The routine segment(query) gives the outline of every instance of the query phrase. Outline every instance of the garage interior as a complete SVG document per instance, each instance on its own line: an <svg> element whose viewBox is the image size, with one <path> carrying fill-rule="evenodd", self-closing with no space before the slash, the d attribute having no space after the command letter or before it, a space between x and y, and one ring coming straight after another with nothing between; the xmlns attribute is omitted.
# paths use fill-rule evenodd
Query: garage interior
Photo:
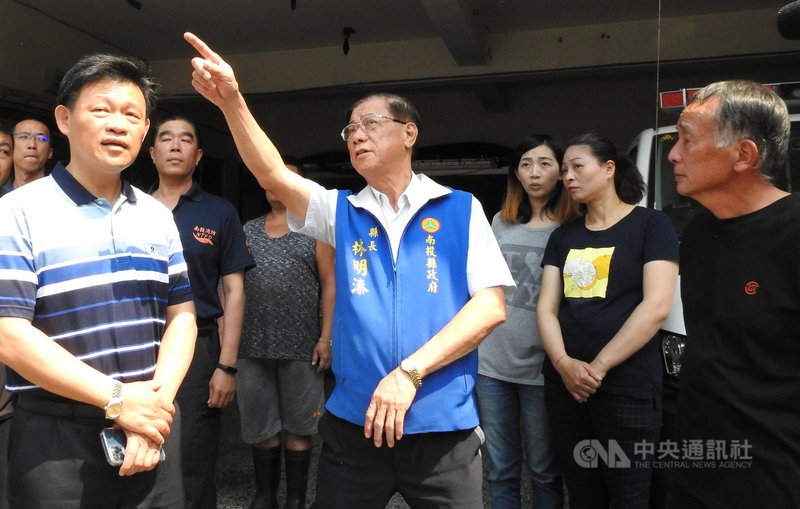
<svg viewBox="0 0 800 509"><path fill-rule="evenodd" d="M85 53L101 52L132 55L145 59L163 88L156 116L176 112L195 118L203 133L205 154L200 176L203 187L234 202L245 220L263 212L263 194L240 162L221 114L191 89L189 61L194 51L182 38L183 31L194 31L233 66L253 113L282 152L303 159L311 176L329 186L357 189L364 183L350 168L345 146L338 135L348 106L356 99L374 90L405 94L420 110L423 121L415 169L449 185L473 191L492 215L502 198L507 150L526 134L547 132L563 139L591 130L610 137L622 152L641 129L673 123L676 117L657 108L657 93L728 78L748 78L766 83L800 81L800 42L783 39L776 28L776 15L786 0L712 0L704 2L681 0L385 0L324 2L317 0L81 0L0 0L0 116L13 120L33 115L51 123L55 92L61 74ZM156 176L145 151L125 176L145 189ZM54 136L55 159L69 160L66 139Z"/></svg>

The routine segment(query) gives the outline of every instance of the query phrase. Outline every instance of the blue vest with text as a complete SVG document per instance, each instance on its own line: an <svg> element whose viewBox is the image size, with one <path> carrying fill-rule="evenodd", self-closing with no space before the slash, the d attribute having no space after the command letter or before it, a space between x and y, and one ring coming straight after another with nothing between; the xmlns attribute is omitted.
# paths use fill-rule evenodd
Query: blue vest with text
<svg viewBox="0 0 800 509"><path fill-rule="evenodd" d="M352 205L348 199L349 191L340 191L337 203L335 267L337 289L332 338L333 368L337 384L325 407L335 415L358 425L363 425L368 404L380 380L429 340L453 318L469 299L466 271L472 196L466 192L455 191L427 202L409 221L402 236L396 263L385 230L370 212ZM478 363L477 349L467 355L425 377L405 418L404 432L408 434L469 429L478 425L478 415L473 393Z"/></svg>

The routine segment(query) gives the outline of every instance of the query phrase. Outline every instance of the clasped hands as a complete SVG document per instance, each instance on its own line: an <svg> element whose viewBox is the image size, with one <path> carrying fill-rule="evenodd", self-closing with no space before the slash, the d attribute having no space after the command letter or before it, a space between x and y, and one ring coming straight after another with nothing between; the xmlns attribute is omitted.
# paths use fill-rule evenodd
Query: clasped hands
<svg viewBox="0 0 800 509"><path fill-rule="evenodd" d="M122 393L123 405L120 417L114 422L125 431L127 440L124 460L118 475L125 476L153 469L158 463L161 450L165 440L169 436L175 410L174 403L167 401L159 391L161 383L156 381L124 383Z"/></svg>
<svg viewBox="0 0 800 509"><path fill-rule="evenodd" d="M606 373L602 371L592 363L588 363L584 361L570 357L564 353L564 356L556 362L554 366L560 375L567 389L576 401L585 403L591 395L595 394L601 384Z"/></svg>

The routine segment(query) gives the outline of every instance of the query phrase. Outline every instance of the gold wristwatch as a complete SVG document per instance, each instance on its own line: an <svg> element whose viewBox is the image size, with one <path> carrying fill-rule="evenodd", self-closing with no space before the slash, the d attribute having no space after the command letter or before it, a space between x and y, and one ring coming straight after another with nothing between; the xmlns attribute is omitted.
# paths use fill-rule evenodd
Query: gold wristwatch
<svg viewBox="0 0 800 509"><path fill-rule="evenodd" d="M107 405L104 407L105 411L105 418L113 420L118 419L121 414L123 406L122 393L122 383L116 379L113 386L111 397Z"/></svg>
<svg viewBox="0 0 800 509"><path fill-rule="evenodd" d="M400 366L402 370L406 372L409 376L414 386L418 390L422 386L422 381L418 371L418 367L415 362L407 358L401 362Z"/></svg>

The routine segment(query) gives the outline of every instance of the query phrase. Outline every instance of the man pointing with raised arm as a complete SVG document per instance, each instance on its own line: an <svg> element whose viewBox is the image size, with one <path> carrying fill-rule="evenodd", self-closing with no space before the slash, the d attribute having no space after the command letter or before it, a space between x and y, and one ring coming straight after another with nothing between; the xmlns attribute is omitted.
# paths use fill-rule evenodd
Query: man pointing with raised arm
<svg viewBox="0 0 800 509"><path fill-rule="evenodd" d="M477 346L505 317L503 287L515 285L478 201L469 194L440 186L425 176L412 173L411 159L420 124L418 112L404 97L375 93L353 104L341 135L347 144L352 165L368 184L359 194L326 189L287 171L276 148L257 124L240 93L231 67L193 34L185 37L202 56L193 59L193 87L223 112L245 164L262 184L288 206L291 228L335 246L337 291L333 333L333 369L337 382L319 426L324 443L319 470L316 507L383 507L397 490L412 507L482 507L480 447L482 440L473 390L477 367Z"/></svg>

